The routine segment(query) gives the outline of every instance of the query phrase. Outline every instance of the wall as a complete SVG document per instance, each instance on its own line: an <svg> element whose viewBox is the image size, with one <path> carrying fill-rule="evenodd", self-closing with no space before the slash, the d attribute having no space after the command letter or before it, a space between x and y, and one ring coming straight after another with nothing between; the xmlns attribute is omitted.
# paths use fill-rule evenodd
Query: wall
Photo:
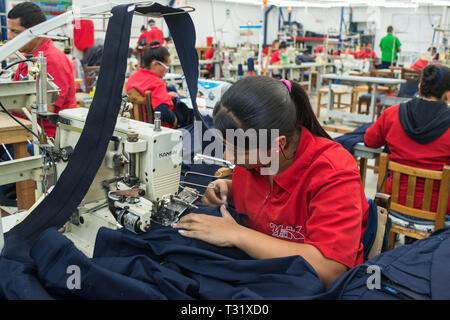
<svg viewBox="0 0 450 320"><path fill-rule="evenodd" d="M262 30L253 29L253 36L240 35L244 31L238 27L249 24L262 24L263 18L263 12L260 6L245 5L234 3L228 3L217 0L175 0L175 6L182 6L186 5L194 7L195 11L191 14L197 33L197 46L206 46L206 37L213 36L215 42L219 41L228 46L235 46L239 43L249 42L257 44L262 34ZM439 22L443 12L442 7L422 7L416 9L370 8L361 7L353 9L353 22L373 22L375 38L375 51L380 54L378 44L381 38L386 34L386 29L391 24L399 33L397 34L402 43L403 55L417 54L426 50L431 43L433 32L431 24ZM327 9L319 8L293 8L291 20L303 24L304 29L319 33L326 33L328 29L339 30L341 14L341 8L331 8ZM267 43L271 43L277 36L279 9L275 8L269 12L268 19ZM142 25L146 25L146 18L141 16L134 16L130 46L135 47ZM107 23L107 19L95 19L96 38L104 38ZM73 0L73 5L81 7L92 5L92 0ZM163 19L156 19L159 27L168 35L168 31ZM348 20L349 8L345 8L345 19ZM167 5L169 0L160 0L159 3ZM115 2L122 3L131 2L126 0L115 0ZM288 15L284 7L282 11L286 20ZM447 24L450 24L450 12L448 12ZM64 33L70 34L70 26ZM10 0L10 2L20 2L20 0Z"/></svg>

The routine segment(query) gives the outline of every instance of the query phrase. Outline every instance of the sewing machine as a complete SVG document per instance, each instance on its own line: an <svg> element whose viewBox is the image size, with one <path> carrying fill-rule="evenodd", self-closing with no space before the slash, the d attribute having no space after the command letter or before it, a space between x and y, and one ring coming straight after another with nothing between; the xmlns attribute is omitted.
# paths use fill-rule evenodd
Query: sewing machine
<svg viewBox="0 0 450 320"><path fill-rule="evenodd" d="M210 109L211 113L217 103L219 102L226 90L228 90L231 85L230 83L224 81L202 80L198 80L198 90L200 94L205 100L205 104L206 109Z"/></svg>
<svg viewBox="0 0 450 320"><path fill-rule="evenodd" d="M193 204L198 199L198 191L184 186L180 192L180 179L182 155L182 135L180 131L160 126L160 113L156 112L154 125L122 117L118 118L116 127L106 152L104 160L88 192L76 211L61 231L70 239L88 256L92 255L97 232L100 227L115 229L123 227L134 233L142 233L149 230L151 221L167 226L177 221L186 208L196 208ZM58 178L62 173L80 136L86 120L88 109L77 108L61 110L55 142L54 156L57 161Z"/></svg>
<svg viewBox="0 0 450 320"><path fill-rule="evenodd" d="M287 58L287 63L294 63L296 62L296 58L298 54L297 50L293 47L288 47L286 50L285 55Z"/></svg>
<svg viewBox="0 0 450 320"><path fill-rule="evenodd" d="M248 58L256 56L255 55L255 53L250 48L246 47L239 47L235 53L233 54L232 59L234 65L242 64L243 65L247 64L247 62Z"/></svg>

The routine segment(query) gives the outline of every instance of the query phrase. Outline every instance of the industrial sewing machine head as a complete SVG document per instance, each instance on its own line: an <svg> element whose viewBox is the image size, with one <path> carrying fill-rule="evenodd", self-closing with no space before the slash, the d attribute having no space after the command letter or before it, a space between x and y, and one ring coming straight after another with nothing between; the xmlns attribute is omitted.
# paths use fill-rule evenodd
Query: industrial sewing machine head
<svg viewBox="0 0 450 320"><path fill-rule="evenodd" d="M229 83L224 81L204 80L198 80L198 91L205 100L206 108L213 110L215 106L225 92L232 85Z"/></svg>
<svg viewBox="0 0 450 320"><path fill-rule="evenodd" d="M118 118L114 132L105 155L104 160L88 192L80 205L80 209L71 220L72 224L79 226L89 219L95 219L92 214L107 207L112 215L119 224L132 232L141 233L150 230L150 220L166 226L178 220L180 216L187 208L194 207L193 203L198 199L198 192L194 189L184 187L180 193L180 178L182 155L182 132L160 126L160 113L155 111L155 125L122 117ZM63 172L67 161L78 140L86 120L88 109L77 108L62 110L59 115L60 119L56 139L57 147L60 152L69 156L57 158L58 176ZM99 221L90 224L99 227L109 225ZM104 210L101 216L106 216ZM97 228L90 233L97 232Z"/></svg>
<svg viewBox="0 0 450 320"><path fill-rule="evenodd" d="M296 48L292 47L288 47L285 53L285 54L287 58L288 63L295 63L297 55L298 54Z"/></svg>

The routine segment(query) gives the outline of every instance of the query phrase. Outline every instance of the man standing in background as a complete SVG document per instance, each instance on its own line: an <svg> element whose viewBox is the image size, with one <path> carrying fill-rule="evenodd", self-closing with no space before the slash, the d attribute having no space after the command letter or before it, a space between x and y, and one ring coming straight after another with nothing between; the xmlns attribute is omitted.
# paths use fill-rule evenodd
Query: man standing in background
<svg viewBox="0 0 450 320"><path fill-rule="evenodd" d="M381 63L378 69L388 69L390 65L396 66L397 54L401 49L401 43L397 37L393 35L393 27L389 26L387 29L387 35L382 38L379 45L382 53L381 59Z"/></svg>

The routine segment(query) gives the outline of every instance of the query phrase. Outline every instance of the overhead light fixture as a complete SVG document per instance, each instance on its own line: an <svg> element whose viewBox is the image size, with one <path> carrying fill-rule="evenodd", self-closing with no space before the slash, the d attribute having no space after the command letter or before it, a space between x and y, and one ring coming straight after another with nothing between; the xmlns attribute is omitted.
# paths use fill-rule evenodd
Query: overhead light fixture
<svg viewBox="0 0 450 320"><path fill-rule="evenodd" d="M424 5L439 6L450 6L450 1L436 0L413 0L411 1L420 5Z"/></svg>

